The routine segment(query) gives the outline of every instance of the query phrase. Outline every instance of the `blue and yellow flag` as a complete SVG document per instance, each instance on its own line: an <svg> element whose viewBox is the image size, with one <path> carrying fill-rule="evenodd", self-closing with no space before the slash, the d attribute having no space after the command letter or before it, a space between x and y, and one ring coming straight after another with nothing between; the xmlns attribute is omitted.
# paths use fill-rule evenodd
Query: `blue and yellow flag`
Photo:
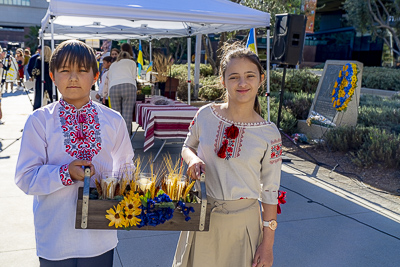
<svg viewBox="0 0 400 267"><path fill-rule="evenodd" d="M150 64L148 66L146 73L148 73L152 71L152 68L153 62L150 62Z"/></svg>
<svg viewBox="0 0 400 267"><path fill-rule="evenodd" d="M256 33L255 28L251 28L249 34L247 41L246 47L250 49L252 51L257 55L258 55L256 43Z"/></svg>
<svg viewBox="0 0 400 267"><path fill-rule="evenodd" d="M139 40L139 51L137 60L138 66L138 75L139 79L141 75L141 71L143 66L143 58L142 49L141 40Z"/></svg>

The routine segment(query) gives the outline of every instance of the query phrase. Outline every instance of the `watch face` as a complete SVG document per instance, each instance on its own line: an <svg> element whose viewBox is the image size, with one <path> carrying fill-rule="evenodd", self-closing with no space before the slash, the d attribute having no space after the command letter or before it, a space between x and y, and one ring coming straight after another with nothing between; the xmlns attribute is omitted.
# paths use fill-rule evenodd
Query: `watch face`
<svg viewBox="0 0 400 267"><path fill-rule="evenodd" d="M277 226L277 222L275 220L271 220L269 226L272 230L276 230Z"/></svg>

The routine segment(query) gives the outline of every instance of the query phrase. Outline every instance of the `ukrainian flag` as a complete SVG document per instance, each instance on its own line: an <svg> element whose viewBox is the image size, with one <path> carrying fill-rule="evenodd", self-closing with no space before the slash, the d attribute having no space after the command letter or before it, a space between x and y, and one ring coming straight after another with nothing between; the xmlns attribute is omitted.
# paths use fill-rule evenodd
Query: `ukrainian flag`
<svg viewBox="0 0 400 267"><path fill-rule="evenodd" d="M256 33L255 28L251 28L249 34L247 41L246 47L250 49L252 51L257 55L258 55L256 43Z"/></svg>
<svg viewBox="0 0 400 267"><path fill-rule="evenodd" d="M139 40L139 52L137 60L138 66L138 77L140 78L142 68L144 64L143 63L143 58L142 49L141 40Z"/></svg>
<svg viewBox="0 0 400 267"><path fill-rule="evenodd" d="M153 71L152 70L152 68L153 62L150 62L150 64L148 66L146 73Z"/></svg>

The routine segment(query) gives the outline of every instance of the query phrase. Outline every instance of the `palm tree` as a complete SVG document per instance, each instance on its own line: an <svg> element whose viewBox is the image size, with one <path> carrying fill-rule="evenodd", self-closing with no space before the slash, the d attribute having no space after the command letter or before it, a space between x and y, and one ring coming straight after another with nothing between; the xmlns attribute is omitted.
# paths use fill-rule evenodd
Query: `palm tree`
<svg viewBox="0 0 400 267"><path fill-rule="evenodd" d="M30 26L29 29L29 34L25 35L24 37L26 41L25 43L25 47L30 47L33 54L37 49L38 43L38 39L40 26Z"/></svg>

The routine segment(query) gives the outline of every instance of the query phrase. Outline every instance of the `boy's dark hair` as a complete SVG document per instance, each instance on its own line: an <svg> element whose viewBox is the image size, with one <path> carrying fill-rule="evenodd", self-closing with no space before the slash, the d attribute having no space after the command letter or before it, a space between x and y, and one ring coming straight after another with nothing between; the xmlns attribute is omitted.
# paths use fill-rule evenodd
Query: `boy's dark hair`
<svg viewBox="0 0 400 267"><path fill-rule="evenodd" d="M107 56L103 58L103 61L106 61L110 63L111 61L112 63L113 58L111 56Z"/></svg>
<svg viewBox="0 0 400 267"><path fill-rule="evenodd" d="M89 46L81 41L75 40L69 40L63 42L57 46L51 57L49 65L50 71L53 73L57 70L69 65L73 65L76 63L88 70L92 69L94 76L98 73L97 61L94 50Z"/></svg>

